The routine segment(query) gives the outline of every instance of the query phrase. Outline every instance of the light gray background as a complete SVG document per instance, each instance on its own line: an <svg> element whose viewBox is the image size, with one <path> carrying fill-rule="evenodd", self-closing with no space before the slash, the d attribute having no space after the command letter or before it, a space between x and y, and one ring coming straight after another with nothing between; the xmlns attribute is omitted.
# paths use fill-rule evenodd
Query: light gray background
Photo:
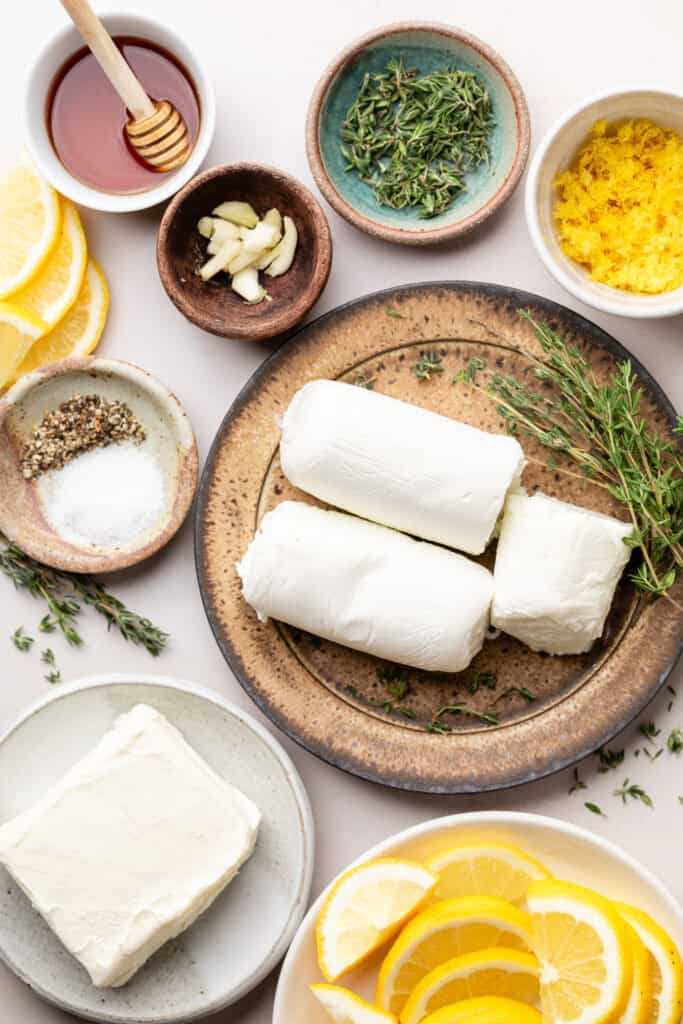
<svg viewBox="0 0 683 1024"><path fill-rule="evenodd" d="M576 0L564 5L540 0L473 0L468 4L442 0L348 0L333 4L310 0L131 0L123 7L164 18L198 48L214 81L218 104L217 133L207 164L249 159L278 165L312 186L304 150L305 107L317 76L337 51L360 34L385 22L412 17L452 22L481 36L507 58L526 90L532 121L532 150L555 119L578 100L603 89L642 83L680 88L683 7L678 0ZM318 831L318 854L314 893L362 850L395 831L429 817L474 808L511 808L554 814L606 834L651 867L683 898L679 840L683 823L683 762L666 752L653 763L632 753L640 744L635 726L615 745L627 747L627 765L616 775L596 775L594 757L580 769L590 791L567 796L571 773L506 793L479 798L431 798L388 791L340 774L284 739L310 793ZM91 249L105 268L111 290L111 313L99 353L133 360L160 377L182 400L196 429L202 464L218 425L235 394L270 350L268 345L226 341L203 334L185 322L167 300L157 278L154 250L159 211L121 216L83 212ZM562 291L537 260L525 229L522 186L494 221L457 247L428 251L393 246L366 238L326 208L336 244L332 274L316 314L387 285L450 278L492 281L522 287L562 302L597 321L632 350L658 379L679 409L683 406L683 318L660 321L630 321L592 312ZM65 680L103 670L168 672L210 686L257 714L221 659L203 612L194 573L191 521L166 551L142 567L113 581L115 590L131 607L146 613L172 634L169 650L156 661L103 629L93 617L83 623L87 646L69 651L59 638L51 641ZM0 58L0 160L13 161L21 148L20 84L33 51L65 19L57 0L25 0L4 13ZM19 624L33 635L43 608L0 578L0 728L7 726L26 704L47 691L38 652L16 653L8 637ZM0 966L0 1017L13 1024L57 1024L72 1019L45 1005ZM266 1024L271 1018L273 978L250 997L214 1019L217 1024ZM647 789L656 803L653 811L639 803L625 807L610 793L628 775ZM651 708L664 739L673 725L683 725L683 689L672 711L667 713L668 694ZM584 798L600 803L609 816L599 820L583 807Z"/></svg>

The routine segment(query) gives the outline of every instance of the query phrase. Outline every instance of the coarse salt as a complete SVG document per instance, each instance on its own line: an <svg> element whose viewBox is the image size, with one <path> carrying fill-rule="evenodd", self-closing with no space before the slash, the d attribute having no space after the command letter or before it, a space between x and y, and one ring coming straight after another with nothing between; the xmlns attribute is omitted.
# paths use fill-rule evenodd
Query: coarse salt
<svg viewBox="0 0 683 1024"><path fill-rule="evenodd" d="M165 499L163 476L158 461L141 446L130 441L87 451L66 464L63 468L46 473L39 481L39 492L46 518L57 534L65 540L79 546L97 546L110 548L125 545L139 538L157 522L163 510Z"/></svg>

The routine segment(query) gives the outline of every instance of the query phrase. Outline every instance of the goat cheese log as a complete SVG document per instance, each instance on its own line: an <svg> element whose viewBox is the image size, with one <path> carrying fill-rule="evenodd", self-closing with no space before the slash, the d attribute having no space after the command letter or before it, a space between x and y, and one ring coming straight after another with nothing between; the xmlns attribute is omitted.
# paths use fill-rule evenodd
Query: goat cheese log
<svg viewBox="0 0 683 1024"><path fill-rule="evenodd" d="M536 650L558 655L585 653L602 633L618 581L631 553L624 541L632 532L632 525L538 493L532 496L514 494L508 498L498 543L494 573L494 597L492 609L492 624Z"/></svg>
<svg viewBox="0 0 683 1024"><path fill-rule="evenodd" d="M363 652L428 671L462 671L482 647L488 625L493 589L492 573L463 556L337 511L327 511L298 502L286 501L267 514L237 569L242 581L244 597L263 621L270 617Z"/></svg>
<svg viewBox="0 0 683 1024"><path fill-rule="evenodd" d="M291 483L323 501L373 521L472 554L482 554L490 539L508 492L519 480L526 461L519 443L509 436L490 434L422 408L356 386L328 380L316 380L305 385L294 396L284 416L280 449L282 470Z"/></svg>

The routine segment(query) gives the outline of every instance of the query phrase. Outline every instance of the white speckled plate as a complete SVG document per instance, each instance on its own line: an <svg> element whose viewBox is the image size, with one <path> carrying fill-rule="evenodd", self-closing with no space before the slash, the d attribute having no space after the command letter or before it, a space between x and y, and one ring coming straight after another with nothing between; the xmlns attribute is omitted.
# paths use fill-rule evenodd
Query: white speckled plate
<svg viewBox="0 0 683 1024"><path fill-rule="evenodd" d="M164 714L217 772L237 786L259 806L263 819L255 853L234 881L187 932L162 947L126 986L118 989L96 989L83 968L69 954L4 870L0 867L0 956L19 978L47 1000L72 1013L101 1022L148 1022L154 1024L188 1021L226 1007L250 991L282 958L303 916L309 898L314 852L313 824L307 796L294 766L275 739L256 720L212 692L166 676L109 674L59 687L49 698L31 706L0 740L0 823L26 808L96 743L117 717L141 701L150 704Z"/></svg>

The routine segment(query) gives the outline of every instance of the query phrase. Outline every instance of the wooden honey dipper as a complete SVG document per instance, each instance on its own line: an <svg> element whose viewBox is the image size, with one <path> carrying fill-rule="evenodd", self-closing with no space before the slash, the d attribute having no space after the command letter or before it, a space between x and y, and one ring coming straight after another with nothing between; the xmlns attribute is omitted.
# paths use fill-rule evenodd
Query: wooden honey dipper
<svg viewBox="0 0 683 1024"><path fill-rule="evenodd" d="M187 160L192 147L186 123L180 113L167 100L155 101L149 97L109 34L86 0L60 0L63 6L127 109L129 117L125 130L130 146L143 162L158 172L167 172L180 166Z"/></svg>

